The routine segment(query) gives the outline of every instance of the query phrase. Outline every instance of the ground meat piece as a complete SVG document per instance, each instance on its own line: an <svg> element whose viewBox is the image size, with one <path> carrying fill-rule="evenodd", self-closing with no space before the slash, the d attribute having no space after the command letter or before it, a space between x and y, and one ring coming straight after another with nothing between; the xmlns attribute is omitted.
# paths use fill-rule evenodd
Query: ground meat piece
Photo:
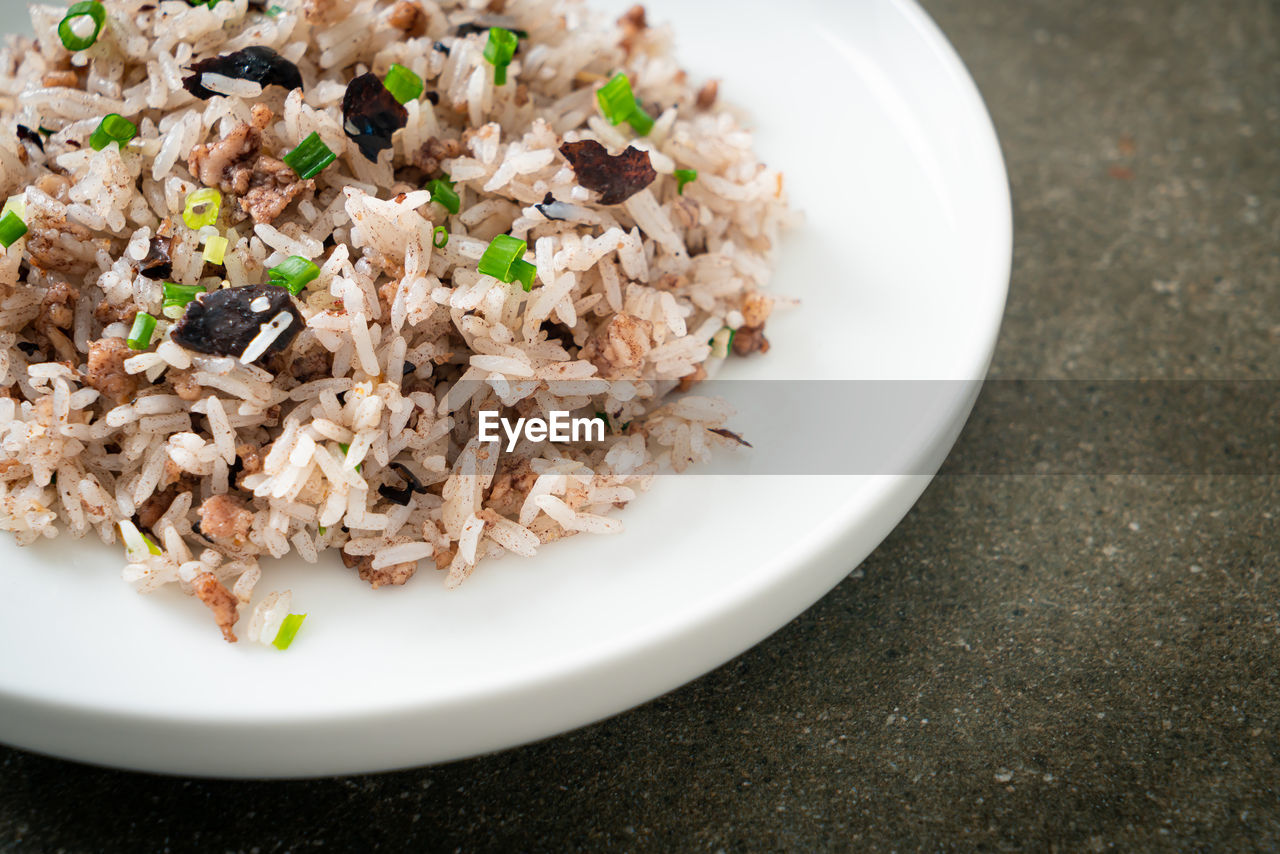
<svg viewBox="0 0 1280 854"><path fill-rule="evenodd" d="M159 488L164 489L182 480L186 473L185 471L170 459L166 459L164 465L163 473L159 483Z"/></svg>
<svg viewBox="0 0 1280 854"><path fill-rule="evenodd" d="M65 213L54 211L33 214L28 210L30 232L26 236L27 258L31 264L42 269L70 274L82 274L90 267L92 262L87 262L79 255L69 253L64 242L68 239L79 243L98 246L109 245L107 241L96 240L90 231L78 223L67 219Z"/></svg>
<svg viewBox="0 0 1280 854"><path fill-rule="evenodd" d="M117 322L132 324L139 309L132 301L119 304L113 304L104 299L94 308L94 319L104 326Z"/></svg>
<svg viewBox="0 0 1280 854"><path fill-rule="evenodd" d="M137 387L137 378L127 373L123 364L125 360L134 354L123 338L105 338L90 342L86 375L85 380L88 385L96 389L106 398L116 402L121 402L133 394Z"/></svg>
<svg viewBox="0 0 1280 854"><path fill-rule="evenodd" d="M73 182L67 177L56 173L48 173L35 180L36 188L59 201L65 203L69 200L67 193Z"/></svg>
<svg viewBox="0 0 1280 854"><path fill-rule="evenodd" d="M758 351L763 354L768 352L770 345L763 333L763 325L759 326L742 326L735 333L732 349L734 354L740 356L745 356Z"/></svg>
<svg viewBox="0 0 1280 854"><path fill-rule="evenodd" d="M251 108L251 119L253 126L259 130L264 130L268 127L273 116L272 110L265 104L261 103L256 103Z"/></svg>
<svg viewBox="0 0 1280 854"><path fill-rule="evenodd" d="M305 19L312 24L317 24L324 23L334 9L334 3L330 0L303 0L302 6Z"/></svg>
<svg viewBox="0 0 1280 854"><path fill-rule="evenodd" d="M401 586L413 576L417 569L417 562L402 563L379 569L374 569L372 565L374 559L372 555L358 556L342 551L340 555L345 567L357 569L360 578L370 583L373 589L377 589L382 586Z"/></svg>
<svg viewBox="0 0 1280 854"><path fill-rule="evenodd" d="M706 379L707 375L705 368L702 364L698 364L692 372L681 378L677 387L679 392L687 392L696 384Z"/></svg>
<svg viewBox="0 0 1280 854"><path fill-rule="evenodd" d="M40 312L35 322L38 327L51 326L63 329L69 329L74 319L74 307L78 298L77 292L67 283L59 281L49 287L40 305Z"/></svg>
<svg viewBox="0 0 1280 854"><path fill-rule="evenodd" d="M686 232L694 228L699 224L701 206L695 200L679 195L672 206L672 215L676 225L683 228Z"/></svg>
<svg viewBox="0 0 1280 854"><path fill-rule="evenodd" d="M605 328L593 335L581 352L580 357L590 360L605 378L616 378L626 371L638 369L644 362L651 348L652 323L624 312L620 312L612 317Z"/></svg>
<svg viewBox="0 0 1280 854"><path fill-rule="evenodd" d="M252 526L254 516L253 512L242 499L230 494L214 495L204 501L197 511L200 517L200 529L203 535L211 539L242 545L247 541L247 536Z"/></svg>
<svg viewBox="0 0 1280 854"><path fill-rule="evenodd" d="M718 96L718 80L710 80L700 89L696 97L696 105L698 109L706 111L711 109L716 103Z"/></svg>
<svg viewBox="0 0 1280 854"><path fill-rule="evenodd" d="M170 370L167 375L172 385L175 394L184 401L193 402L199 400L204 395L203 387L199 385L194 376L194 371L188 371Z"/></svg>
<svg viewBox="0 0 1280 854"><path fill-rule="evenodd" d="M392 7L387 18L387 23L391 26L404 32L411 37L419 37L425 34L426 30L427 19L421 7L416 3L409 0L399 0Z"/></svg>
<svg viewBox="0 0 1280 854"><path fill-rule="evenodd" d="M417 561L397 564L384 568L374 569L372 565L373 555L361 558L356 566L360 578L369 583L374 590L382 586L399 586L405 584L416 572L418 565Z"/></svg>
<svg viewBox="0 0 1280 854"><path fill-rule="evenodd" d="M260 472L263 464L260 449L256 446L248 444L240 444L235 449L236 454L241 462L242 472L247 475L254 474Z"/></svg>
<svg viewBox="0 0 1280 854"><path fill-rule="evenodd" d="M442 570L447 569L452 562L456 554L456 546L450 546L444 549L437 547L433 555L434 561L437 569Z"/></svg>
<svg viewBox="0 0 1280 854"><path fill-rule="evenodd" d="M140 528L151 529L169 508L179 492L177 485L171 485L167 488L154 494L140 505L137 510L137 523Z"/></svg>
<svg viewBox="0 0 1280 854"><path fill-rule="evenodd" d="M637 4L633 6L617 21L622 33L619 44L627 55L631 53L639 37L648 28L645 6Z"/></svg>
<svg viewBox="0 0 1280 854"><path fill-rule="evenodd" d="M741 309L744 320L744 326L751 327L763 327L772 311L774 303L772 297L754 290L746 295Z"/></svg>
<svg viewBox="0 0 1280 854"><path fill-rule="evenodd" d="M254 171L253 166L261 145L261 130L242 122L232 129L229 134L216 142L196 145L192 148L187 161L190 172L205 186L216 187L226 193L244 194L248 190Z"/></svg>
<svg viewBox="0 0 1280 854"><path fill-rule="evenodd" d="M254 164L247 191L239 202L255 223L271 223L300 194L314 189L315 183L312 179L300 180L295 172L283 161L266 155L260 155Z"/></svg>
<svg viewBox="0 0 1280 854"><path fill-rule="evenodd" d="M295 354L290 367L290 374L301 383L331 376L332 364L330 354L322 348L317 347L300 354Z"/></svg>
<svg viewBox="0 0 1280 854"><path fill-rule="evenodd" d="M215 620L227 642L233 643L237 641L233 628L239 617L238 602L234 595L210 572L203 572L191 581L194 594L213 612Z"/></svg>
<svg viewBox="0 0 1280 854"><path fill-rule="evenodd" d="M525 456L502 456L491 489L485 505L500 515L510 515L518 512L538 477Z"/></svg>
<svg viewBox="0 0 1280 854"><path fill-rule="evenodd" d="M59 87L78 88L79 84L79 78L75 71L71 70L57 70L44 73L42 79L42 85L46 87Z"/></svg>
<svg viewBox="0 0 1280 854"><path fill-rule="evenodd" d="M432 136L411 157L411 162L429 176L438 176L441 172L443 160L455 158L461 156L463 149L461 143L455 139L448 139L442 140Z"/></svg>
<svg viewBox="0 0 1280 854"><path fill-rule="evenodd" d="M395 279L380 286L377 290L380 305L384 316L390 316L391 307L401 283L401 279Z"/></svg>
<svg viewBox="0 0 1280 854"><path fill-rule="evenodd" d="M439 159L452 159L461 156L463 148L459 140L453 139L440 139L433 137L426 142L425 146L429 154Z"/></svg>

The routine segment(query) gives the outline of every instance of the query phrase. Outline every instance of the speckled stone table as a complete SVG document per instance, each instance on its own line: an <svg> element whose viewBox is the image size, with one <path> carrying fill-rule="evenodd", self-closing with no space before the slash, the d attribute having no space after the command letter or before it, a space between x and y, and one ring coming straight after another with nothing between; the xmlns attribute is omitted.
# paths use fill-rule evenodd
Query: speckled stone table
<svg viewBox="0 0 1280 854"><path fill-rule="evenodd" d="M753 650L692 685L611 721L531 747L452 765L374 777L278 784L185 781L110 772L0 749L0 849L17 851L245 851L475 849L937 849L1273 848L1280 845L1280 655L1280 561L1277 480L1260 476L950 476L937 479L912 513L865 565L808 613ZM1275 378L1280 339L1280 6L1273 0L925 0L977 77L1002 135L1015 193L1017 240L1012 290L993 375L1011 378ZM1000 415L979 407L955 454L979 455L1000 442Z"/></svg>

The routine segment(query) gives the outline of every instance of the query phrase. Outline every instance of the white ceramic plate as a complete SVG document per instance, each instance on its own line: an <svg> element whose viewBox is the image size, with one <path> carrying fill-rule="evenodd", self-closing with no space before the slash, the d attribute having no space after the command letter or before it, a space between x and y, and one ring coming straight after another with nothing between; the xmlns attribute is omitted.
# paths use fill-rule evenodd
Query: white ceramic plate
<svg viewBox="0 0 1280 854"><path fill-rule="evenodd" d="M0 543L0 741L95 763L173 773L228 776L297 776L372 771L448 760L516 745L586 724L666 692L738 654L789 621L844 577L886 536L924 489L928 476L666 477L624 513L625 534L557 543L532 560L506 559L483 566L459 591L447 592L429 573L404 588L373 591L335 560L319 568L290 563L269 569L268 588L293 588L295 609L311 614L289 652L221 642L201 603L173 592L141 597L119 580L120 556L113 548L62 538L28 550ZM803 309L770 322L771 353L739 365L739 377L968 380L909 438L914 471L934 472L957 435L987 367L1003 308L1011 253L1010 204L998 143L978 93L943 36L911 0L732 0L651 0L650 19L675 23L681 57L696 77L721 76L723 96L752 110L766 161L785 168L790 193L808 223L788 239L774 288L803 298ZM10 22L19 4L4 0ZM607 3L620 12L631 0Z"/></svg>

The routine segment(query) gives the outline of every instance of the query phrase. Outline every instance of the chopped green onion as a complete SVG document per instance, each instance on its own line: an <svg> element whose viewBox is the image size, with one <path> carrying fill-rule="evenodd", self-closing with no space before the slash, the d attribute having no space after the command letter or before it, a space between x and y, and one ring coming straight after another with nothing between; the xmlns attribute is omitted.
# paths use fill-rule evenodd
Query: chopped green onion
<svg viewBox="0 0 1280 854"><path fill-rule="evenodd" d="M215 223L219 214L222 197L218 190L210 188L204 188L193 192L187 196L185 207L182 217L184 222L189 228L196 230Z"/></svg>
<svg viewBox="0 0 1280 854"><path fill-rule="evenodd" d="M150 344L156 325L156 318L145 312L138 312L131 330L126 342L129 348L135 350L145 350Z"/></svg>
<svg viewBox="0 0 1280 854"><path fill-rule="evenodd" d="M293 296L298 296L306 286L310 282L317 278L320 273L320 268L308 259L296 255L288 258L268 271L270 284L287 288Z"/></svg>
<svg viewBox="0 0 1280 854"><path fill-rule="evenodd" d="M96 151L100 151L112 142L116 142L123 146L137 135L137 125L117 114L113 113L104 117L98 126L91 134L89 140L90 146Z"/></svg>
<svg viewBox="0 0 1280 854"><path fill-rule="evenodd" d="M206 239L202 257L204 261L217 265L223 264L225 256L225 252L228 246L228 239L219 235L212 235Z"/></svg>
<svg viewBox="0 0 1280 854"><path fill-rule="evenodd" d="M655 124L654 119L643 109L637 97L635 108L628 117L627 120L634 132L640 136L648 136Z"/></svg>
<svg viewBox="0 0 1280 854"><path fill-rule="evenodd" d="M283 651L290 647L307 614L289 614L285 618L273 642L276 648Z"/></svg>
<svg viewBox="0 0 1280 854"><path fill-rule="evenodd" d="M326 526L318 526L318 531L319 535L323 536L326 534L327 530Z"/></svg>
<svg viewBox="0 0 1280 854"><path fill-rule="evenodd" d="M51 135L56 132L52 130L43 126L39 126L37 129L39 133L47 137L51 136Z"/></svg>
<svg viewBox="0 0 1280 854"><path fill-rule="evenodd" d="M305 180L315 176L336 159L336 154L330 150L320 138L317 132L313 132L296 147L282 158L284 162L292 168L299 177Z"/></svg>
<svg viewBox="0 0 1280 854"><path fill-rule="evenodd" d="M531 292L536 275L536 265L518 258L513 264L511 270L512 281L519 280L522 284L524 292Z"/></svg>
<svg viewBox="0 0 1280 854"><path fill-rule="evenodd" d="M522 260L529 245L508 234L498 234L480 257L479 269L481 274L489 275L504 282L511 282L516 273L522 273L522 268L516 269L516 261Z"/></svg>
<svg viewBox="0 0 1280 854"><path fill-rule="evenodd" d="M25 193L21 193L8 197L0 211L0 218L11 211L21 218L25 217Z"/></svg>
<svg viewBox="0 0 1280 854"><path fill-rule="evenodd" d="M167 318L176 320L184 315L187 306L198 294L206 291L205 287L198 285L186 285L170 282L164 282L162 286L163 298L162 314Z"/></svg>
<svg viewBox="0 0 1280 854"><path fill-rule="evenodd" d="M439 203L450 213L456 215L460 210L460 197L447 175L440 178L434 179L428 182L425 187L431 194L432 201Z"/></svg>
<svg viewBox="0 0 1280 854"><path fill-rule="evenodd" d="M402 104L415 99L420 95L424 87L422 79L410 69L398 64L392 64L383 82L384 87Z"/></svg>
<svg viewBox="0 0 1280 854"><path fill-rule="evenodd" d="M449 233L446 227L438 226L434 229L433 236L433 244L435 248L442 249L447 246L449 239Z"/></svg>
<svg viewBox="0 0 1280 854"><path fill-rule="evenodd" d="M678 169L673 172L673 177L677 180L678 186L678 194L682 196L686 185L698 179L698 171L695 169Z"/></svg>
<svg viewBox="0 0 1280 854"><path fill-rule="evenodd" d="M722 327L708 342L712 349L710 354L716 358L726 358L730 355L735 331L728 327Z"/></svg>
<svg viewBox="0 0 1280 854"><path fill-rule="evenodd" d="M273 5L266 10L267 15L274 18L278 16L286 10L278 5Z"/></svg>
<svg viewBox="0 0 1280 854"><path fill-rule="evenodd" d="M612 124L616 126L627 120L636 107L636 99L632 91L628 76L624 73L618 73L609 81L597 91L597 99L604 117Z"/></svg>
<svg viewBox="0 0 1280 854"><path fill-rule="evenodd" d="M158 556L163 553L156 544L138 530L136 526L129 520L121 520L118 524L121 534L121 538L126 549L127 557L131 562L143 559L149 554Z"/></svg>
<svg viewBox="0 0 1280 854"><path fill-rule="evenodd" d="M11 210L0 219L0 244L7 248L27 233L28 228L20 216Z"/></svg>
<svg viewBox="0 0 1280 854"><path fill-rule="evenodd" d="M484 58L494 66L494 81L497 86L505 85L507 81L507 68L513 58L518 46L519 37L512 31L499 27L492 27L489 31L489 38L483 53Z"/></svg>
<svg viewBox="0 0 1280 854"><path fill-rule="evenodd" d="M597 91L597 98L602 114L612 124L616 126L626 121L639 136L646 136L652 131L654 121L643 108L639 98L634 95L629 79L625 73L620 72Z"/></svg>
<svg viewBox="0 0 1280 854"><path fill-rule="evenodd" d="M345 456L349 451L349 444L343 443L339 443L339 446ZM362 472L362 464L357 464L354 468L356 472Z"/></svg>
<svg viewBox="0 0 1280 854"><path fill-rule="evenodd" d="M64 47L70 51L80 51L92 46L96 41L105 22L106 13L102 3L91 0L84 2L78 2L70 6L67 14L58 25L58 35ZM73 23L79 18L88 16L94 24L92 33L86 36L78 35L73 28Z"/></svg>

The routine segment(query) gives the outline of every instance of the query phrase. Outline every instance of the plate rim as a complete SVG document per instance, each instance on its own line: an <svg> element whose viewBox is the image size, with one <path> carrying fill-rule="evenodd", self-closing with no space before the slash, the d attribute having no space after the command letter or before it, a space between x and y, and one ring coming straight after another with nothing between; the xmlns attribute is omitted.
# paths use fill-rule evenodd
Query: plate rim
<svg viewBox="0 0 1280 854"><path fill-rule="evenodd" d="M250 741L269 742L282 727L305 726L318 743L358 725L410 728L416 718L457 715L480 706L517 705L529 712L526 725L497 736L461 738L457 748L425 754L419 742L398 761L383 746L381 758L368 758L367 745L343 745L322 757L312 757L283 772L235 760L195 767L189 756L168 748L126 759L100 740L110 737L124 740L150 733L172 741L190 737L215 718L165 713L107 710L93 704L49 699L0 687L5 744L86 763L151 772L227 778L308 778L335 774L380 772L455 760L531 743L602 720L680 687L745 652L796 618L848 575L888 536L930 483L934 474L874 475L874 487L856 492L758 573L751 583L701 609L696 617L661 635L551 672L544 671L495 686L476 687L445 699L406 701L370 709L326 711L314 715L238 717L231 723ZM941 29L915 0L887 0L943 61L952 80L969 103L965 106L993 173L1001 177L991 189L1002 221L992 227L993 288L999 287L998 305L984 334L981 357L964 383L965 391L930 444L916 452L924 464L912 470L936 472L964 426L991 363L1005 309L1012 267L1013 215L1007 167L992 117L969 71ZM633 680L632 686L595 690L602 683L616 683L619 673L643 670L646 662L665 658L661 674ZM547 703L547 696L585 695L569 715L563 703ZM61 745L48 732L74 726L76 737ZM786 607L778 607L772 595L784 589L790 594ZM880 522L870 527L858 512L860 504ZM715 638L688 654L695 639L715 634ZM674 649L682 651L674 667L669 656Z"/></svg>

